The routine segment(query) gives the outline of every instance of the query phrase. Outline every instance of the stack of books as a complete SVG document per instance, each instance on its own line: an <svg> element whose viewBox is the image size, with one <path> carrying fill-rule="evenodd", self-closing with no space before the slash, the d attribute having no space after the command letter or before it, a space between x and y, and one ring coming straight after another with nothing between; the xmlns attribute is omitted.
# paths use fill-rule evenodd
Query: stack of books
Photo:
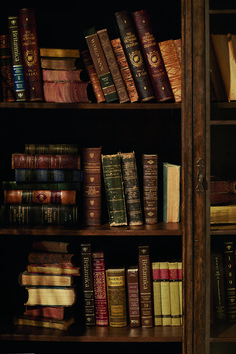
<svg viewBox="0 0 236 354"><path fill-rule="evenodd" d="M21 286L25 287L28 293L28 298L25 304L25 310L24 314L14 318L14 324L41 327L55 328L64 330L68 328L71 324L75 322L75 311L72 309L76 302L77 291L76 284L76 279L80 274L80 269L77 265L76 254L72 253L68 253L67 243L43 241L33 242L33 250L28 256L28 265L26 271L22 272L19 277L19 282Z"/></svg>
<svg viewBox="0 0 236 354"><path fill-rule="evenodd" d="M80 184L82 180L82 173L79 154L77 145L69 144L25 144L25 152L12 154L12 168L15 173L15 181L3 182L4 198L4 205L1 206L1 217L2 223L13 225L65 225L70 226L78 224L78 206L80 202Z"/></svg>

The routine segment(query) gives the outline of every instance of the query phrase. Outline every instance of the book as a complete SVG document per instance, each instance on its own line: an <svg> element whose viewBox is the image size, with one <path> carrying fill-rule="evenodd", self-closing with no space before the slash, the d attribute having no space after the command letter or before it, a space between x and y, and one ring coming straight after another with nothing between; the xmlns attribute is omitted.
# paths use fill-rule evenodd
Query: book
<svg viewBox="0 0 236 354"><path fill-rule="evenodd" d="M68 287L73 285L74 281L74 280L73 276L69 275L48 274L33 273L29 273L26 271L20 273L19 278L19 284L22 286L55 286Z"/></svg>
<svg viewBox="0 0 236 354"><path fill-rule="evenodd" d="M110 327L123 327L127 326L126 300L125 274L125 268L118 269L107 269L106 272L107 296L108 305L109 323Z"/></svg>
<svg viewBox="0 0 236 354"><path fill-rule="evenodd" d="M128 219L129 225L143 225L142 209L140 196L138 176L137 170L135 152L129 153L120 153L122 166L122 173L124 185L125 199Z"/></svg>
<svg viewBox="0 0 236 354"><path fill-rule="evenodd" d="M80 274L80 269L81 268L72 266L64 265L44 264L28 264L27 267L27 272L30 273L46 274L57 275L68 275L79 276Z"/></svg>
<svg viewBox="0 0 236 354"><path fill-rule="evenodd" d="M236 281L235 274L236 276L235 266L234 245L233 241L225 241L224 244L224 255L225 273L226 295L227 311L228 321L231 322L236 322Z"/></svg>
<svg viewBox="0 0 236 354"><path fill-rule="evenodd" d="M15 181L19 183L23 183L28 182L32 183L35 182L54 182L52 183L61 182L81 182L83 177L82 178L83 175L82 170L72 170L70 169L66 170L56 169L52 170L44 169L15 169Z"/></svg>
<svg viewBox="0 0 236 354"><path fill-rule="evenodd" d="M217 322L225 322L226 320L226 304L225 283L225 279L223 257L222 253L214 252L211 255L211 278L213 303L214 313L214 321Z"/></svg>
<svg viewBox="0 0 236 354"><path fill-rule="evenodd" d="M15 100L15 94L13 76L12 65L11 52L9 35L0 35L0 57L1 77L2 89L3 101L6 102L14 102Z"/></svg>
<svg viewBox="0 0 236 354"><path fill-rule="evenodd" d="M139 327L140 325L140 314L139 293L139 279L138 266L131 266L126 270L127 288L128 305L129 317L129 323L130 327Z"/></svg>
<svg viewBox="0 0 236 354"><path fill-rule="evenodd" d="M147 224L154 224L158 222L158 154L142 154L143 176L143 203L145 222Z"/></svg>
<svg viewBox="0 0 236 354"><path fill-rule="evenodd" d="M52 252L63 253L67 253L71 252L71 248L70 243L66 242L61 242L45 240L42 240L38 241L33 241L32 248L32 249L37 251Z"/></svg>
<svg viewBox="0 0 236 354"><path fill-rule="evenodd" d="M93 277L94 285L95 310L96 324L96 326L108 326L108 315L107 302L106 283L105 266L104 253L102 252L92 252Z"/></svg>
<svg viewBox="0 0 236 354"><path fill-rule="evenodd" d="M160 262L160 277L161 291L161 295L162 323L163 326L169 326L172 324L171 315L171 307L170 292L169 271L168 262Z"/></svg>
<svg viewBox="0 0 236 354"><path fill-rule="evenodd" d="M152 269L153 289L153 297L154 317L154 325L157 326L162 325L162 319L161 300L161 291L160 272L160 263L158 262L153 262L152 265Z"/></svg>
<svg viewBox="0 0 236 354"><path fill-rule="evenodd" d="M78 59L74 58L57 58L45 57L41 57L40 60L41 69L54 70L76 70L80 68L81 64L79 63Z"/></svg>
<svg viewBox="0 0 236 354"><path fill-rule="evenodd" d="M55 48L44 48L40 47L39 49L39 53L41 57L45 57L60 58L80 58L80 53L79 49L73 49Z"/></svg>
<svg viewBox="0 0 236 354"><path fill-rule="evenodd" d="M151 273L151 269L149 251L149 246L139 246L138 251L139 273L140 300L141 320L141 327L153 327L153 305L152 294Z"/></svg>
<svg viewBox="0 0 236 354"><path fill-rule="evenodd" d="M53 329L66 330L75 322L75 318L74 317L70 317L62 320L58 320L50 319L44 317L40 318L32 316L22 315L20 316L15 316L13 321L15 325L22 325L38 327L53 328Z"/></svg>
<svg viewBox="0 0 236 354"><path fill-rule="evenodd" d="M127 225L127 219L124 189L122 178L121 159L120 154L116 154L112 155L101 155L104 181L106 197L108 210L109 222L110 226L118 226Z"/></svg>
<svg viewBox="0 0 236 354"><path fill-rule="evenodd" d="M182 267L182 260L181 262L177 262L178 276L179 292L180 308L180 321L182 326L183 318L183 298L182 294L183 290L183 284Z"/></svg>
<svg viewBox="0 0 236 354"><path fill-rule="evenodd" d="M75 253L69 253L49 252L45 252L33 251L29 253L28 258L28 262L32 264L44 264L63 265L71 267L79 264Z"/></svg>
<svg viewBox="0 0 236 354"><path fill-rule="evenodd" d="M124 83L119 68L111 43L108 33L107 29L104 29L97 31L98 36L103 49L106 60L114 83L119 100L120 103L124 103L129 101L129 97Z"/></svg>
<svg viewBox="0 0 236 354"><path fill-rule="evenodd" d="M168 263L169 271L169 276L170 294L171 314L171 325L174 326L180 326L181 324L180 300L179 293L179 287L178 270L178 266L177 262L170 262Z"/></svg>
<svg viewBox="0 0 236 354"><path fill-rule="evenodd" d="M33 183L35 182L29 183L28 182L22 183L14 181L2 181L2 189L5 190L9 190L13 191L20 190L26 190L24 191L31 190L47 190L58 191L62 190L63 191L74 190L78 193L79 192L81 188L81 184L80 182L56 183L45 183L47 182L41 183Z"/></svg>
<svg viewBox="0 0 236 354"><path fill-rule="evenodd" d="M132 17L128 10L123 10L115 13L116 22L120 33L120 36L123 47L135 84L140 100L143 102L149 101L155 98L155 95L149 75L145 60L143 56L142 50L138 40L138 37L136 31L135 26L133 22Z"/></svg>
<svg viewBox="0 0 236 354"><path fill-rule="evenodd" d="M36 155L34 154L45 155L79 155L79 148L78 144L25 144L25 154Z"/></svg>
<svg viewBox="0 0 236 354"><path fill-rule="evenodd" d="M236 202L236 182L234 181L211 181L210 185L211 189L210 200L211 205L230 204L235 204Z"/></svg>
<svg viewBox="0 0 236 354"><path fill-rule="evenodd" d="M88 82L72 82L68 81L62 82L47 82L43 82L44 97L46 102L65 103L90 103L91 93L91 84Z"/></svg>
<svg viewBox="0 0 236 354"><path fill-rule="evenodd" d="M39 57L39 51L37 37L36 22L34 9L30 8L23 8L19 10L19 23L21 44L23 61L24 72L26 92L26 97L28 101L43 101L43 92L41 72Z"/></svg>
<svg viewBox="0 0 236 354"><path fill-rule="evenodd" d="M36 306L34 305L51 306L71 306L75 304L76 298L76 292L74 287L27 287L25 288L28 292L28 299L25 304L25 305Z"/></svg>
<svg viewBox="0 0 236 354"><path fill-rule="evenodd" d="M211 224L235 224L236 222L236 205L211 205L210 208L210 220Z"/></svg>
<svg viewBox="0 0 236 354"><path fill-rule="evenodd" d="M19 153L13 153L12 156L12 169L54 169L52 170L59 169L72 169L76 170L81 168L80 155L40 155L38 154L34 155Z"/></svg>
<svg viewBox="0 0 236 354"><path fill-rule="evenodd" d="M12 60L13 76L16 101L26 101L25 79L24 76L23 60L21 47L20 40L19 19L18 16L9 16L8 19L8 24L9 36L11 47Z"/></svg>
<svg viewBox="0 0 236 354"><path fill-rule="evenodd" d="M179 222L180 218L180 166L175 164L163 163L163 218L164 222Z"/></svg>
<svg viewBox="0 0 236 354"><path fill-rule="evenodd" d="M41 318L48 319L61 320L65 320L69 317L73 315L74 310L72 306L71 307L59 306L42 306L38 305L40 306L25 306L25 310L23 315L28 317L29 318L30 316L37 317L37 319Z"/></svg>
<svg viewBox="0 0 236 354"><path fill-rule="evenodd" d="M43 81L48 82L68 82L66 81L73 82L71 81L82 82L83 80L83 71L82 69L72 70L58 70L42 69L42 75Z"/></svg>
<svg viewBox="0 0 236 354"><path fill-rule="evenodd" d="M111 74L106 61L105 56L96 31L95 27L91 27L84 30L85 37L96 71L107 103L119 100L117 94Z"/></svg>
<svg viewBox="0 0 236 354"><path fill-rule="evenodd" d="M147 65L152 82L155 93L156 98L158 102L163 102L168 100L173 99L173 95L168 77L159 46L154 34L152 25L151 20L149 14L147 10L140 10L132 13L138 36Z"/></svg>
<svg viewBox="0 0 236 354"><path fill-rule="evenodd" d="M81 271L83 290L84 307L85 325L89 326L93 326L96 324L95 317L95 301L94 296L93 277L92 260L91 245L89 244L81 244L80 246L81 262Z"/></svg>
<svg viewBox="0 0 236 354"><path fill-rule="evenodd" d="M76 191L62 190L8 190L4 190L4 204L49 204L76 205Z"/></svg>

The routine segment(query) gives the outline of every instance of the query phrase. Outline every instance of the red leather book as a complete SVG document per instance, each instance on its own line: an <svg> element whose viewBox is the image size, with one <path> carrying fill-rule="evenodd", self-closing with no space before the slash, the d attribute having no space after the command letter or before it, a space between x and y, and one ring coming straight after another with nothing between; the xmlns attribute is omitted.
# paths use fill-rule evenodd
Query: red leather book
<svg viewBox="0 0 236 354"><path fill-rule="evenodd" d="M13 75L12 66L11 53L9 37L8 35L0 35L0 60L1 74L1 78L3 97L4 102L8 102L15 101L15 95L14 86Z"/></svg>
<svg viewBox="0 0 236 354"><path fill-rule="evenodd" d="M39 51L37 38L36 27L36 23L34 10L29 8L24 8L19 10L19 20L21 43L25 80L26 90L26 94L27 100L32 101L43 101L43 91L41 73L40 63L39 58Z"/></svg>
<svg viewBox="0 0 236 354"><path fill-rule="evenodd" d="M24 315L29 316L40 317L49 318L57 320L62 320L73 314L73 307L53 306L25 306L25 310Z"/></svg>
<svg viewBox="0 0 236 354"><path fill-rule="evenodd" d="M35 155L23 154L14 153L12 156L12 169L80 169L80 155Z"/></svg>
<svg viewBox="0 0 236 354"><path fill-rule="evenodd" d="M174 98L172 92L170 83L168 78L163 60L161 54L159 46L154 34L152 26L150 17L147 10L140 10L132 13L140 42L142 47L143 52L145 57L152 82L155 92L156 97L158 102L161 102L172 99Z"/></svg>
<svg viewBox="0 0 236 354"><path fill-rule="evenodd" d="M158 154L142 154L143 174L143 193L144 215L146 224L154 224L158 222Z"/></svg>
<svg viewBox="0 0 236 354"><path fill-rule="evenodd" d="M130 327L139 327L140 325L140 314L139 293L139 283L138 266L132 266L134 267L129 267L126 272L127 282L128 303L129 315L129 322Z"/></svg>
<svg viewBox="0 0 236 354"><path fill-rule="evenodd" d="M76 204L76 191L70 190L66 191L61 190L57 191L51 190L4 190L4 203L7 204Z"/></svg>

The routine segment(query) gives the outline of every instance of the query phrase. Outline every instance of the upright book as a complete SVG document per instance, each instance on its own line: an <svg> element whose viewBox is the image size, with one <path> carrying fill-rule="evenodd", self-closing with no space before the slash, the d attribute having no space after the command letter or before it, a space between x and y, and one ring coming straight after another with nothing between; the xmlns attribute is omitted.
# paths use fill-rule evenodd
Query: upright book
<svg viewBox="0 0 236 354"><path fill-rule="evenodd" d="M144 215L146 224L154 224L158 222L158 154L142 154L143 174L143 193Z"/></svg>
<svg viewBox="0 0 236 354"><path fill-rule="evenodd" d="M163 218L164 222L179 222L180 218L180 166L174 164L164 163L163 166Z"/></svg>
<svg viewBox="0 0 236 354"><path fill-rule="evenodd" d="M127 288L128 303L129 317L129 323L130 327L139 327L140 325L140 313L139 292L139 275L138 266L131 266L126 270Z"/></svg>
<svg viewBox="0 0 236 354"><path fill-rule="evenodd" d="M2 91L3 97L3 101L6 102L11 102L15 101L15 94L13 77L12 64L11 53L9 35L0 35L0 57L1 77Z"/></svg>

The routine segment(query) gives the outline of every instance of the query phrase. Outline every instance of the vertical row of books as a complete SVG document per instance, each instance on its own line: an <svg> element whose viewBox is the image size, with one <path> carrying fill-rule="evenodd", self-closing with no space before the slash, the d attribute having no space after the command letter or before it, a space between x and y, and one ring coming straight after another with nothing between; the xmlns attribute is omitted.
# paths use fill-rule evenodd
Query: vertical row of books
<svg viewBox="0 0 236 354"><path fill-rule="evenodd" d="M4 101L27 101L66 102L80 102L87 103L96 98L96 102L119 102L119 103L156 100L158 102L172 101L181 102L181 39L174 39L158 42L155 36L149 14L144 10L131 13L126 10L114 14L118 31L117 38L111 40L107 28L96 31L95 27L84 29L84 35L89 48L83 51L67 49L39 48L37 40L37 35L35 15L33 9L19 9L19 16L9 16L9 33L0 37L1 76Z"/></svg>
<svg viewBox="0 0 236 354"><path fill-rule="evenodd" d="M103 251L95 252L91 251L91 244L81 244L81 272L83 288L85 324L88 326L101 326L122 327L129 325L132 327L175 326L181 325L182 321L182 262L150 262L149 250L149 246L139 246L138 253L138 266L134 266L118 268L106 268L106 263L105 256Z"/></svg>

